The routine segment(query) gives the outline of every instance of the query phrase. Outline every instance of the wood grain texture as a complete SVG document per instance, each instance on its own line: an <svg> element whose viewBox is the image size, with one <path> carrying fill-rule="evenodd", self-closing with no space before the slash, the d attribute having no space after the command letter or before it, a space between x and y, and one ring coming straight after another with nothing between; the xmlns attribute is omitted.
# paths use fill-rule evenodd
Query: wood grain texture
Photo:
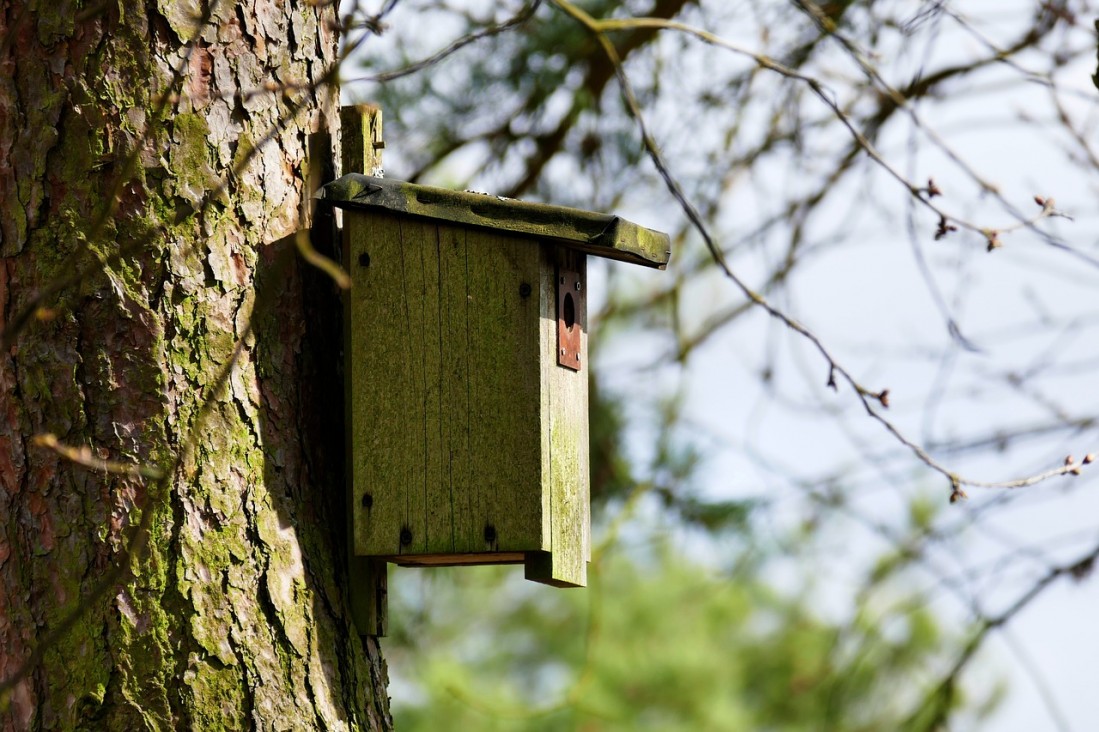
<svg viewBox="0 0 1099 732"><path fill-rule="evenodd" d="M616 216L542 203L522 201L475 192L452 190L350 173L335 181L325 192L325 198L348 208L384 211L440 221L445 223L481 227L500 233L536 237L542 242L560 244L593 255L660 269L665 269L670 256L670 240L667 234L645 228Z"/></svg>
<svg viewBox="0 0 1099 732"><path fill-rule="evenodd" d="M352 351L354 424L361 437L354 456L357 494L370 496L356 523L356 552L382 556L526 549L538 538L539 512L524 504L524 495L536 495L539 472L537 349L537 305L520 296L520 281L537 279L539 247L425 221L384 216L371 216L354 240L356 256L367 254L370 264L357 270L352 291Z"/></svg>
<svg viewBox="0 0 1099 732"><path fill-rule="evenodd" d="M369 104L346 105L340 108L342 170L344 174L350 173L375 175L383 169L382 152L384 146L382 109Z"/></svg>
<svg viewBox="0 0 1099 732"><path fill-rule="evenodd" d="M379 637L388 634L388 567L385 561L358 556L354 550L354 521L356 496L351 478L353 471L350 463L346 472L345 503L346 546L348 561L348 598L353 621L360 634ZM345 106L340 109L341 133L341 166L344 173L362 173L382 169L383 125L382 110L376 106L363 104ZM351 381L347 376L351 371L344 367L344 392L345 456L350 457L353 453L351 442L352 431L345 428L352 423L351 406L353 400ZM351 261L349 227L344 227L341 255L344 271L350 271L359 263ZM350 344L350 295L346 292L343 301L343 344Z"/></svg>
<svg viewBox="0 0 1099 732"><path fill-rule="evenodd" d="M586 258L584 254L562 247L546 247L543 251L540 345L542 444L543 510L549 519L544 523L543 547L549 551L530 557L525 573L528 579L559 586L586 586L586 570L590 555L590 508L587 381L587 326L586 299L579 299L575 326L581 329L581 371L575 371L558 365L557 287L559 266L578 273L586 287Z"/></svg>
<svg viewBox="0 0 1099 732"><path fill-rule="evenodd" d="M586 375L556 366L556 247L522 237L382 212L345 211L351 234L350 258L354 264L349 326L352 415L356 553L411 564L511 563L523 553L542 564L541 552L560 552L562 556L531 577L556 584L583 585L588 530ZM573 253L578 266L583 268L583 254ZM576 327L586 326L582 312Z"/></svg>

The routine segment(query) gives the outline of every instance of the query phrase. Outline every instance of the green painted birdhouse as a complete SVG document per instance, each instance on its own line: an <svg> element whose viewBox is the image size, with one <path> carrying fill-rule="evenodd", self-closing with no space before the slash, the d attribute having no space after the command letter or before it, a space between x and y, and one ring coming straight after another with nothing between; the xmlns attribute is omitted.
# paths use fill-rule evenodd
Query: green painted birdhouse
<svg viewBox="0 0 1099 732"><path fill-rule="evenodd" d="M559 586L584 586L590 553L586 257L592 255L663 269L669 258L669 238L616 217L474 193L453 191L352 174L324 186L322 199L343 210L344 260L353 281L345 314L353 555L413 566L524 563L528 579Z"/></svg>

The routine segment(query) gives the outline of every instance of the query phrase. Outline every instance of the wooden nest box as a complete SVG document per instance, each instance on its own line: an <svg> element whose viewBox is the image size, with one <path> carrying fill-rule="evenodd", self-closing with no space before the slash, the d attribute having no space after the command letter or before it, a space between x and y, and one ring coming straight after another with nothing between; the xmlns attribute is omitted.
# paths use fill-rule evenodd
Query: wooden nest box
<svg viewBox="0 0 1099 732"><path fill-rule="evenodd" d="M410 566L523 563L528 579L558 586L585 586L590 547L586 257L592 255L663 269L669 258L669 237L613 216L351 174L323 187L322 199L343 210L344 263L353 279L345 313L353 554Z"/></svg>

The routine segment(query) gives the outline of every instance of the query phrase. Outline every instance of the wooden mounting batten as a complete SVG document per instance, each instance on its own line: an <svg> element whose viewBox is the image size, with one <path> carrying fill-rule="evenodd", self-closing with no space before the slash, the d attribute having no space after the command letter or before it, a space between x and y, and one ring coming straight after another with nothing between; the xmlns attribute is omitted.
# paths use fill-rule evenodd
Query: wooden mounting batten
<svg viewBox="0 0 1099 732"><path fill-rule="evenodd" d="M349 578L348 599L353 622L362 636L386 636L388 627L387 597L388 589L388 568L385 559L357 556L353 550L354 521L353 492L347 489L346 507L348 572ZM360 173L380 170L382 166L383 133L381 109L372 105L353 105L341 107L341 165L344 173ZM348 405L345 411L345 426L348 481L351 475L351 452L353 448L351 411ZM345 292L344 349L350 348L349 312L350 304ZM350 270L349 244L345 227L342 248L342 264L346 272ZM350 379L345 375L345 406L352 403Z"/></svg>

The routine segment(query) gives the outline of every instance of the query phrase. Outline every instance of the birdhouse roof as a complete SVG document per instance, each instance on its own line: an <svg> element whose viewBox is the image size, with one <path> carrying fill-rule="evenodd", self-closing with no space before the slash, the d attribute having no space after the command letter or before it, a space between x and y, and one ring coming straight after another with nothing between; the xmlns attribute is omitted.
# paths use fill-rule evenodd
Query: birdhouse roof
<svg viewBox="0 0 1099 732"><path fill-rule="evenodd" d="M541 203L528 203L500 196L470 192L462 192L352 173L322 187L320 197L342 209L383 209L396 213L479 227L556 241L565 246L598 256L664 270L670 256L670 240L667 234L646 228L615 216Z"/></svg>

